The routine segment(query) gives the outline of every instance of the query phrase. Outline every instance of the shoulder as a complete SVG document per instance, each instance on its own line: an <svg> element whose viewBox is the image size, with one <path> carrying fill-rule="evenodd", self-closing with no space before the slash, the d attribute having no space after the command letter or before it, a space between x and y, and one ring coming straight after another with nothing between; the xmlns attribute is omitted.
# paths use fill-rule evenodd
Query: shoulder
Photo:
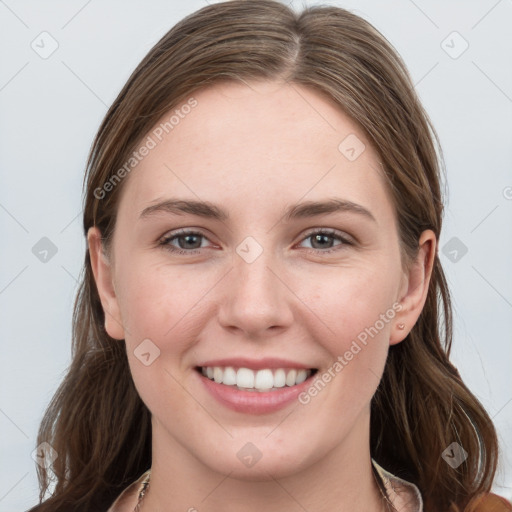
<svg viewBox="0 0 512 512"><path fill-rule="evenodd" d="M493 493L482 495L472 501L472 502L468 508L468 512L508 512L512 511L512 504L505 499Z"/></svg>
<svg viewBox="0 0 512 512"><path fill-rule="evenodd" d="M423 502L421 494L417 486L398 477L390 473L379 465L372 459L373 464L377 470L390 494L394 503L399 503L397 496L403 495L407 501L405 510L413 512L423 512ZM512 512L512 504L504 498L492 493L487 493L474 498L464 510L464 512Z"/></svg>
<svg viewBox="0 0 512 512"><path fill-rule="evenodd" d="M139 494L142 490L150 474L150 469L143 474L139 478L124 489L107 511L108 512L132 512L137 505Z"/></svg>

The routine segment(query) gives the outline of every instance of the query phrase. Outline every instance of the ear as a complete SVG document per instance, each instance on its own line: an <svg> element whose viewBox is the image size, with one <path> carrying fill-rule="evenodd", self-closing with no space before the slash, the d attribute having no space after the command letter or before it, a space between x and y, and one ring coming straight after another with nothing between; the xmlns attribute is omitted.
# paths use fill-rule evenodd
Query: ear
<svg viewBox="0 0 512 512"><path fill-rule="evenodd" d="M422 232L419 241L419 248L417 256L403 276L399 297L401 308L396 314L390 338L390 345L396 344L404 340L411 330L418 319L424 306L427 297L431 275L437 248L437 240L435 234L432 230L426 230ZM399 329L400 323L406 327Z"/></svg>
<svg viewBox="0 0 512 512"><path fill-rule="evenodd" d="M101 233L97 227L91 227L88 231L87 238L92 269L104 313L105 317L105 329L110 337L120 340L125 338L124 330L121 318L119 306L113 282L113 269L104 250L101 238Z"/></svg>

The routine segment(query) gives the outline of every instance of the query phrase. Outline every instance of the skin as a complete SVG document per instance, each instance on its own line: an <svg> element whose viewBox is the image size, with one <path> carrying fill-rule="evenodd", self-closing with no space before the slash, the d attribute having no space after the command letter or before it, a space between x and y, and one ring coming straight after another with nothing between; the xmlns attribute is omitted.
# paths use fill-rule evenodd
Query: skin
<svg viewBox="0 0 512 512"><path fill-rule="evenodd" d="M380 169L379 158L358 126L328 99L302 86L276 83L218 84L193 94L199 104L125 177L110 256L103 254L97 228L90 228L88 237L92 266L105 314L105 328L113 339L125 339L131 372L139 394L152 413L153 453L151 485L142 510L255 511L326 511L383 510L379 492L372 475L369 442L370 402L382 375L389 346L403 341L417 320L425 302L436 248L436 237L430 229L421 234L417 259L407 268L402 265L395 212ZM306 405L295 403L271 414L251 415L232 411L219 404L204 388L193 368L200 362L221 357L280 357L301 362L324 373L366 327L373 326L382 314L399 302L402 310ZM139 220L141 210L167 197L209 201L223 207L231 217L224 221L162 212ZM309 200L323 200L335 197L348 200L369 209L376 221L352 212L339 212L285 222L282 218L286 206ZM160 239L181 227L200 231L204 238L175 239L167 244L185 251L200 247L199 253L179 255L157 244ZM353 162L337 149L348 134L355 134L367 147ZM143 339L151 339L161 354L147 367L133 353ZM264 251L250 264L235 251L248 235L254 238ZM249 441L263 454L260 460L250 468L241 463L236 453ZM354 243L348 245L332 236L316 244L312 229L331 228ZM133 510L135 495L125 510Z"/></svg>

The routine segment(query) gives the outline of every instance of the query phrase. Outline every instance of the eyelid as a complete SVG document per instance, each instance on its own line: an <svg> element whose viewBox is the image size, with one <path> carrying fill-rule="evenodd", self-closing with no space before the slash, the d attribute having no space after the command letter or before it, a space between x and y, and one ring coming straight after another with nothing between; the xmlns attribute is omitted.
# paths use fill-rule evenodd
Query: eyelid
<svg viewBox="0 0 512 512"><path fill-rule="evenodd" d="M206 235L202 232L202 228L188 227L190 228L178 228L174 230L167 231L164 235L158 238L161 239L166 239L182 234L182 235L193 234L195 233L200 234L206 237Z"/></svg>
<svg viewBox="0 0 512 512"><path fill-rule="evenodd" d="M312 228L301 235L301 241L310 236L317 233L321 233L330 235L335 236L345 241L345 243L349 243L356 244L357 242L356 238L344 231L339 230L334 228L330 228L316 227L317 228Z"/></svg>
<svg viewBox="0 0 512 512"><path fill-rule="evenodd" d="M206 235L201 228L196 228L192 227L190 228L181 228L174 230L169 231L157 239L157 245L166 245L171 239L177 238L181 236L194 235L200 236L204 238L213 243L210 239L209 235ZM194 250L190 250L186 252L191 252Z"/></svg>

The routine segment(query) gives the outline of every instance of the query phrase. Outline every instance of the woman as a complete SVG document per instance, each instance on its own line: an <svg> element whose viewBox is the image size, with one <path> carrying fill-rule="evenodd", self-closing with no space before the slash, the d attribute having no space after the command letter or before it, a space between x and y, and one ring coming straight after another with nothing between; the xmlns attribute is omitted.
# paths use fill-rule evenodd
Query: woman
<svg viewBox="0 0 512 512"><path fill-rule="evenodd" d="M449 293L437 251L443 212L437 136L417 97L404 64L389 43L369 22L334 6L309 8L299 15L275 1L234 1L209 6L182 20L161 39L138 66L106 115L89 156L83 225L88 242L83 278L75 306L73 362L42 421L38 442L48 442L59 455L51 467L57 478L54 495L32 511L267 510L414 511L511 510L510 504L489 493L497 466L498 448L493 422L449 361L452 325ZM41 501L50 480L44 467L40 470Z"/></svg>

